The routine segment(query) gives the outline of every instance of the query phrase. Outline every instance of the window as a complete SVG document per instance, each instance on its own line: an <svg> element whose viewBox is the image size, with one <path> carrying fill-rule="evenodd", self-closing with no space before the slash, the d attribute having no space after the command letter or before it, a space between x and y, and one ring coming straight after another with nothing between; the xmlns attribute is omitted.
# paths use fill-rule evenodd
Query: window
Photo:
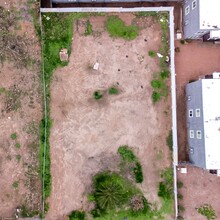
<svg viewBox="0 0 220 220"><path fill-rule="evenodd" d="M189 110L189 116L190 118L193 117L193 110L191 110L193 109Z"/></svg>
<svg viewBox="0 0 220 220"><path fill-rule="evenodd" d="M195 9L197 4L196 0L194 0L192 3L192 9Z"/></svg>
<svg viewBox="0 0 220 220"><path fill-rule="evenodd" d="M191 146L190 150L190 154L193 154L194 152L194 150Z"/></svg>
<svg viewBox="0 0 220 220"><path fill-rule="evenodd" d="M199 130L197 130L197 139L201 139L202 137L201 131Z"/></svg>
<svg viewBox="0 0 220 220"><path fill-rule="evenodd" d="M200 117L200 109L196 109L195 112L196 117Z"/></svg>
<svg viewBox="0 0 220 220"><path fill-rule="evenodd" d="M190 130L189 132L190 138L194 138L194 130Z"/></svg>
<svg viewBox="0 0 220 220"><path fill-rule="evenodd" d="M185 15L188 15L190 12L190 7L188 5L185 9Z"/></svg>

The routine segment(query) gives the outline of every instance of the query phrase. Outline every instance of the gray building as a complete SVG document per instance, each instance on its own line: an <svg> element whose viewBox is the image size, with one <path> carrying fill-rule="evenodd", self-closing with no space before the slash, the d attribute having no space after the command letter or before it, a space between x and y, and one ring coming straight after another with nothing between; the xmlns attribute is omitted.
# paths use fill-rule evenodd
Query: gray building
<svg viewBox="0 0 220 220"><path fill-rule="evenodd" d="M220 1L218 0L184 0L183 14L184 16L184 38L187 39L198 39L203 37L204 35L209 34L209 36L217 38L220 37Z"/></svg>
<svg viewBox="0 0 220 220"><path fill-rule="evenodd" d="M220 102L217 98L220 93L220 73L213 73L213 79L201 79L195 82L187 84L186 89L187 120L188 143L189 149L189 154L190 162L194 165L201 168L211 170L217 170L220 174Z"/></svg>

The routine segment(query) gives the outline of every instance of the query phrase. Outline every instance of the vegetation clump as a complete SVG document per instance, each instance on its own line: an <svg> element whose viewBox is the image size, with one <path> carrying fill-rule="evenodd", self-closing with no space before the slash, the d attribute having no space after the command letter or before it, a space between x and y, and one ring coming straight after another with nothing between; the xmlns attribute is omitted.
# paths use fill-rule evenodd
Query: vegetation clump
<svg viewBox="0 0 220 220"><path fill-rule="evenodd" d="M161 97L160 93L154 91L152 94L152 99L153 103L154 103L158 102L161 98Z"/></svg>
<svg viewBox="0 0 220 220"><path fill-rule="evenodd" d="M130 163L132 166L133 172L135 179L136 183L142 183L143 181L143 176L142 167L138 159L134 154L132 150L126 145L122 146L121 145L118 149L118 153L119 153L122 159L125 163Z"/></svg>
<svg viewBox="0 0 220 220"><path fill-rule="evenodd" d="M86 215L84 211L80 211L74 210L74 212L73 210L69 216L69 220L86 220Z"/></svg>
<svg viewBox="0 0 220 220"><path fill-rule="evenodd" d="M134 26L135 25L126 26L124 22L117 16L109 16L106 23L106 28L109 33L111 37L122 38L128 40L134 40L138 35L138 27Z"/></svg>
<svg viewBox="0 0 220 220"><path fill-rule="evenodd" d="M110 87L108 91L108 92L110 95L114 95L118 94L118 89L114 87Z"/></svg>
<svg viewBox="0 0 220 220"><path fill-rule="evenodd" d="M18 139L17 138L17 133L12 133L11 135L11 139L14 140Z"/></svg>
<svg viewBox="0 0 220 220"><path fill-rule="evenodd" d="M156 52L154 51L148 51L148 55L151 57L156 57Z"/></svg>
<svg viewBox="0 0 220 220"><path fill-rule="evenodd" d="M91 35L93 33L92 26L92 25L89 20L87 20L86 25L86 29L85 36Z"/></svg>
<svg viewBox="0 0 220 220"><path fill-rule="evenodd" d="M161 178L163 178L163 182L162 180L159 184L158 196L161 197L166 200L166 199L169 200L173 198L173 172L172 168L168 168L164 170L161 175Z"/></svg>
<svg viewBox="0 0 220 220"><path fill-rule="evenodd" d="M168 146L171 152L173 149L173 141L172 134L172 130L171 130L168 135L166 139L167 146Z"/></svg>
<svg viewBox="0 0 220 220"><path fill-rule="evenodd" d="M207 219L208 220L212 220L217 219L217 215L216 217L215 210L213 208L210 204L205 204L203 205L198 208L195 209L199 212L198 213L206 217Z"/></svg>
<svg viewBox="0 0 220 220"><path fill-rule="evenodd" d="M95 91L93 94L94 99L97 100L101 99L103 96L101 92L99 91Z"/></svg>

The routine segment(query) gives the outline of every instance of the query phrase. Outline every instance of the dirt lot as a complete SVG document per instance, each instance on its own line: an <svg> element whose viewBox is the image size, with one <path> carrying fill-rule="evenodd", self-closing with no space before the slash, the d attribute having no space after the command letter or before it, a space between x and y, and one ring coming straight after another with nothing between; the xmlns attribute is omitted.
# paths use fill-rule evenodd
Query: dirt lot
<svg viewBox="0 0 220 220"><path fill-rule="evenodd" d="M50 207L46 220L59 220L74 209L89 209L86 205L86 197L91 181L91 176L100 171L107 168L116 169L117 159L116 154L118 146L127 144L132 147L140 159L143 166L144 182L140 186L149 201L159 203L157 195L157 185L160 179L159 174L162 169L170 165L170 159L168 149L166 145L166 137L171 127L171 121L170 98L155 105L152 104L151 97L152 90L150 84L154 72L159 71L158 60L148 56L148 50L158 50L160 46L160 26L147 17L141 24L147 27L141 31L140 35L133 41L127 41L120 39L111 39L104 30L104 18L90 18L94 32L93 36L84 36L81 31L80 21L78 28L75 24L72 48L69 65L55 72L51 90L51 111L53 122L50 141L51 145L52 193L50 199ZM113 85L117 86L120 92L119 94L110 96L105 92L103 100L95 101L92 95L95 90L105 90ZM120 14L121 18L128 24L133 20L133 14ZM98 71L92 70L91 65L97 61L100 65Z"/></svg>
<svg viewBox="0 0 220 220"><path fill-rule="evenodd" d="M196 79L207 74L211 74L214 71L220 71L220 45L214 45L211 43L193 42L189 44L183 45L176 41L176 46L180 47L180 52L176 54L176 61L175 59L176 70L177 78L176 76L177 88L177 110L178 132L179 161L188 161L187 147L186 118L185 91L185 86L189 80ZM219 200L216 196L219 192L219 184L220 178L212 175L207 172L197 168L189 167L188 173L187 175L179 174L178 177L184 184L184 187L181 192L184 198L182 203L186 210L183 215L184 218L188 220L194 219L196 220L204 219L196 212L195 208L205 203L210 203L215 209L218 214L218 218L220 218L220 211Z"/></svg>
<svg viewBox="0 0 220 220"><path fill-rule="evenodd" d="M6 61L0 64L0 131L0 174L1 178L0 185L0 217L10 217L14 216L15 208L24 205L30 211L35 211L40 209L41 205L41 184L39 174L39 156L38 152L39 146L38 128L41 117L41 93L39 60L40 56L39 43L35 34L31 16L28 12L28 8L27 1L6 1L0 0L0 5L11 12L11 18L14 13L18 13L20 18L19 22L14 24L10 23L10 34L8 31L5 38L0 37L0 54L7 54ZM2 37L5 28L1 23L7 20L1 13L0 19L1 25L0 28ZM27 55L30 59L26 63L22 54ZM19 39L23 46L15 43ZM6 48L2 45L10 45L12 46ZM15 52L18 55L14 56Z"/></svg>

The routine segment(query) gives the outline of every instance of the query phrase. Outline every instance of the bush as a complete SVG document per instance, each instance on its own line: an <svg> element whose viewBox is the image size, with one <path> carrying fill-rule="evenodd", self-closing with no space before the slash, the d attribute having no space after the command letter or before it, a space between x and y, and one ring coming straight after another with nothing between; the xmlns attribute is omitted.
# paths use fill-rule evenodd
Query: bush
<svg viewBox="0 0 220 220"><path fill-rule="evenodd" d="M110 95L114 94L118 94L118 89L114 87L111 87L111 89L110 87L108 91Z"/></svg>
<svg viewBox="0 0 220 220"><path fill-rule="evenodd" d="M180 42L180 43L184 45L185 44L185 40L181 39Z"/></svg>
<svg viewBox="0 0 220 220"><path fill-rule="evenodd" d="M177 188L179 188L179 189L183 187L183 182L179 181L177 181Z"/></svg>
<svg viewBox="0 0 220 220"><path fill-rule="evenodd" d="M160 73L161 78L164 79L169 78L170 74L169 70L162 70Z"/></svg>
<svg viewBox="0 0 220 220"><path fill-rule="evenodd" d="M126 145L122 146L121 145L118 149L118 153L119 153L123 161L132 162L136 160L136 158L131 149L128 149L130 148Z"/></svg>
<svg viewBox="0 0 220 220"><path fill-rule="evenodd" d="M17 138L17 133L12 133L11 135L11 139L14 140Z"/></svg>
<svg viewBox="0 0 220 220"><path fill-rule="evenodd" d="M161 88L162 84L161 81L157 80L153 80L151 81L151 85L154 89L158 89Z"/></svg>
<svg viewBox="0 0 220 220"><path fill-rule="evenodd" d="M137 216L143 214L145 214L151 210L150 205L150 204L147 200L143 195L135 195L131 200L130 204L132 213L133 216Z"/></svg>
<svg viewBox="0 0 220 220"><path fill-rule="evenodd" d="M133 172L134 170L134 174L136 182L137 183L142 183L143 181L143 176L142 167L140 163L138 162L136 162L136 167L135 165Z"/></svg>
<svg viewBox="0 0 220 220"><path fill-rule="evenodd" d="M170 131L166 139L167 146L169 147L170 151L174 150L173 149L173 142L172 135L172 131Z"/></svg>
<svg viewBox="0 0 220 220"><path fill-rule="evenodd" d="M183 199L183 195L182 194L178 194L177 197L180 201L181 200Z"/></svg>
<svg viewBox="0 0 220 220"><path fill-rule="evenodd" d="M128 26L126 26L124 22L117 16L109 16L107 20L106 25L107 30L109 33L111 37L118 37L123 38L127 40L131 40L135 39L138 35L138 29L137 27L132 25Z"/></svg>
<svg viewBox="0 0 220 220"><path fill-rule="evenodd" d="M99 91L95 91L93 94L94 99L97 100L101 99L103 96L101 92Z"/></svg>
<svg viewBox="0 0 220 220"><path fill-rule="evenodd" d="M152 99L153 103L154 103L158 102L161 98L161 97L160 93L154 91L152 94Z"/></svg>
<svg viewBox="0 0 220 220"><path fill-rule="evenodd" d="M148 51L148 55L151 57L156 57L156 52L154 51Z"/></svg>
<svg viewBox="0 0 220 220"><path fill-rule="evenodd" d="M69 220L86 220L86 216L85 212L81 211L73 210L75 211L71 211L73 212L69 215Z"/></svg>
<svg viewBox="0 0 220 220"><path fill-rule="evenodd" d="M198 208L195 209L199 212L198 213L204 216L206 216L207 220L213 220L217 218L216 213L215 215L215 210L213 208L210 204L205 204L203 205Z"/></svg>
<svg viewBox="0 0 220 220"><path fill-rule="evenodd" d="M178 211L180 212L184 212L185 210L185 209L182 205L178 205Z"/></svg>

